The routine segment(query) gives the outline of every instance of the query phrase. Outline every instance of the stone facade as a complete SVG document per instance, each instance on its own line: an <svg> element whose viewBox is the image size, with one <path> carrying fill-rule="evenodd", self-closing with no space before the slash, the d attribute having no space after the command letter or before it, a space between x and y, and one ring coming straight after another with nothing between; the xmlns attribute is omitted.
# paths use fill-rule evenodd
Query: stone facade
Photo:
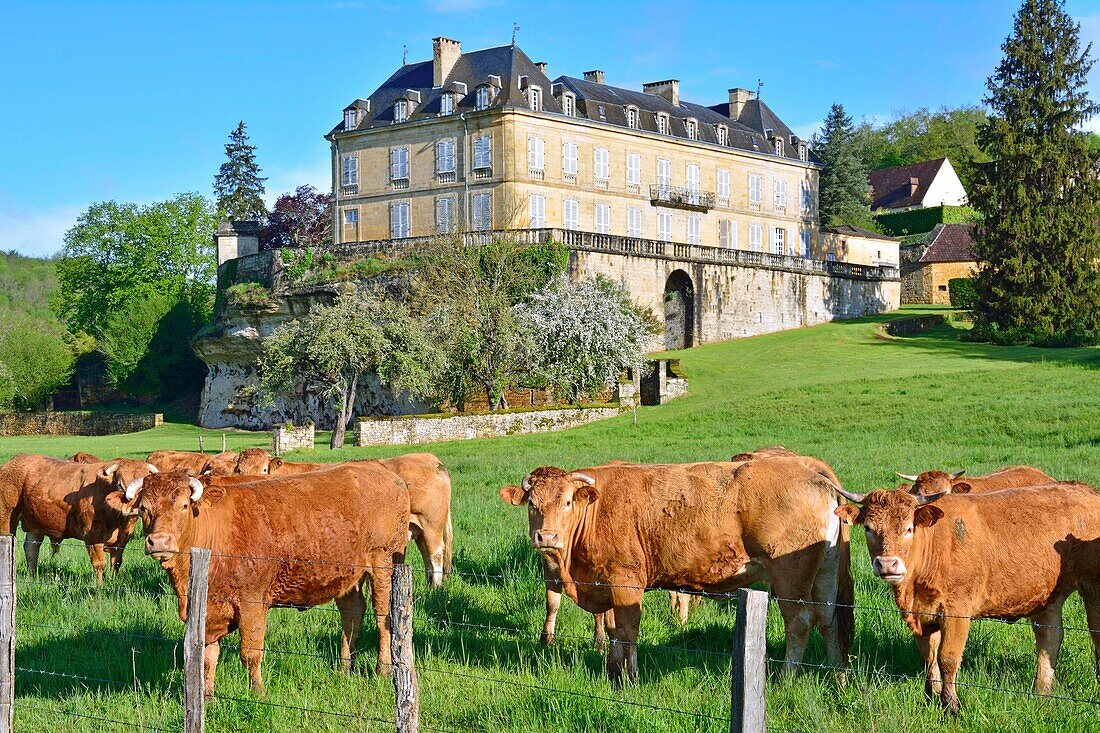
<svg viewBox="0 0 1100 733"><path fill-rule="evenodd" d="M283 425L275 427L272 431L272 449L274 454L278 456L290 451L307 449L312 450L315 446L315 426L311 423L301 426L289 426Z"/></svg>
<svg viewBox="0 0 1100 733"><path fill-rule="evenodd" d="M424 443L557 431L616 416L620 413L620 407L596 407L592 408L568 408L515 412L381 418L359 420L354 426L355 446L384 445L412 445Z"/></svg>
<svg viewBox="0 0 1100 733"><path fill-rule="evenodd" d="M158 413L137 414L102 412L29 412L25 413L0 413L0 435L8 436L21 435L72 435L95 436L131 433L155 428L163 425L163 415Z"/></svg>
<svg viewBox="0 0 1100 733"><path fill-rule="evenodd" d="M977 272L977 262L934 262L932 263L916 263L902 266L902 283L901 302L908 304L931 304L950 305L948 283L951 278L973 278Z"/></svg>

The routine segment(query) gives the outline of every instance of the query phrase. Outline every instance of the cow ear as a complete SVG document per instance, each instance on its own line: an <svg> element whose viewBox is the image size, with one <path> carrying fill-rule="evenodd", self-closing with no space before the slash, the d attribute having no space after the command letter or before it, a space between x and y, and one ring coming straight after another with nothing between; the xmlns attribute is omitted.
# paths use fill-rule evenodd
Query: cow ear
<svg viewBox="0 0 1100 733"><path fill-rule="evenodd" d="M138 501L137 497L131 502L126 500L124 491L116 490L108 493L104 496L104 500L107 507L112 510L125 517L133 517L139 514L137 507Z"/></svg>
<svg viewBox="0 0 1100 733"><path fill-rule="evenodd" d="M951 489L950 493L955 494L966 494L971 492L972 486L968 483L964 482L960 482L953 485Z"/></svg>
<svg viewBox="0 0 1100 733"><path fill-rule="evenodd" d="M527 503L528 495L526 491L519 486L509 485L502 488L499 493L502 500L506 503L515 506L519 506Z"/></svg>
<svg viewBox="0 0 1100 733"><path fill-rule="evenodd" d="M226 487L214 485L205 485L204 489L200 498L196 505L201 508L207 508L214 505L224 497L226 493Z"/></svg>
<svg viewBox="0 0 1100 733"><path fill-rule="evenodd" d="M861 519L862 508L856 504L846 503L839 506L834 510L834 514L840 518L845 523L851 525L859 524Z"/></svg>
<svg viewBox="0 0 1100 733"><path fill-rule="evenodd" d="M583 484L577 488L574 494L574 501L585 501L591 503L595 501L599 496L599 490L594 486Z"/></svg>
<svg viewBox="0 0 1100 733"><path fill-rule="evenodd" d="M109 480L113 478L116 473L118 469L118 464L111 464L104 467L99 473L99 477L105 480Z"/></svg>
<svg viewBox="0 0 1100 733"><path fill-rule="evenodd" d="M929 527L933 525L944 516L944 512L940 508L933 505L925 505L917 508L914 515L914 523L916 526Z"/></svg>

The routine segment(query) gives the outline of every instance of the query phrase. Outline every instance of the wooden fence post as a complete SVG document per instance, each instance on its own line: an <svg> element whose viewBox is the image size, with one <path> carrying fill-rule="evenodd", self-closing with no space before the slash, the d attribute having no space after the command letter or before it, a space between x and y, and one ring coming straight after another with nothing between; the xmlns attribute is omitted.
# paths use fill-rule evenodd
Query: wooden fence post
<svg viewBox="0 0 1100 733"><path fill-rule="evenodd" d="M209 572L211 553L210 549L192 548L190 552L190 562L189 585L184 646L184 733L204 733L205 703L205 668L204 664L205 634Z"/></svg>
<svg viewBox="0 0 1100 733"><path fill-rule="evenodd" d="M767 592L742 588L738 590L738 608L732 644L733 660L732 664L731 707L730 733L766 733L765 692L766 666L766 622L768 606Z"/></svg>
<svg viewBox="0 0 1100 733"><path fill-rule="evenodd" d="M203 436L200 434L198 438L200 453L205 453L204 447Z"/></svg>
<svg viewBox="0 0 1100 733"><path fill-rule="evenodd" d="M408 564L399 564L393 568L390 611L391 639L396 707L396 733L419 733L419 696L418 681L414 662L412 573Z"/></svg>
<svg viewBox="0 0 1100 733"><path fill-rule="evenodd" d="M15 544L13 535L0 536L0 733L12 733L14 729L15 669L15 622L16 600L15 569Z"/></svg>
<svg viewBox="0 0 1100 733"><path fill-rule="evenodd" d="M224 432L221 436L221 452L225 454L227 446L226 435Z"/></svg>

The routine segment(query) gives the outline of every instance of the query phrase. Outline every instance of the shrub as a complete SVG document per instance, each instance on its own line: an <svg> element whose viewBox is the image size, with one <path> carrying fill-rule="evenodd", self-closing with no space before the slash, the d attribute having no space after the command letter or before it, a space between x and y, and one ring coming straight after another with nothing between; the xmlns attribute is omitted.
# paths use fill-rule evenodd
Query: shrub
<svg viewBox="0 0 1100 733"><path fill-rule="evenodd" d="M974 308L976 301L976 293L972 278L951 278L948 283L950 302L952 306L961 309L970 310Z"/></svg>
<svg viewBox="0 0 1100 733"><path fill-rule="evenodd" d="M271 294L262 284L251 282L243 282L230 287L225 291L226 301L229 305L240 307L262 307L270 304L274 301Z"/></svg>
<svg viewBox="0 0 1100 733"><path fill-rule="evenodd" d="M0 405L0 409L36 409L46 397L68 381L72 374L74 366L73 352L58 329L46 322L20 314L9 314L0 325Z"/></svg>

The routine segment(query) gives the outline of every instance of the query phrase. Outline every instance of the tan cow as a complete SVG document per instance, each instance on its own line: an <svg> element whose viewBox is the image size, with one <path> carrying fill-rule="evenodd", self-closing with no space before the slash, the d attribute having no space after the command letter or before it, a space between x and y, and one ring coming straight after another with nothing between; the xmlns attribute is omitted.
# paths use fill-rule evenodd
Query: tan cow
<svg viewBox="0 0 1100 733"><path fill-rule="evenodd" d="M725 593L763 579L771 584L783 615L787 638L786 669L791 672L801 660L811 630L816 625L823 633L831 662L843 666L852 639L840 636L837 617L853 610L836 606L840 579L849 575L840 571L840 524L833 513L839 503L829 478L795 458L778 456L760 461L651 466L635 465L602 466L567 472L553 466L534 469L519 486L506 486L499 493L509 505L528 505L530 539L571 599L591 614L614 610L607 618L611 647L607 664L609 678L637 677L636 645L644 590L666 589Z"/></svg>
<svg viewBox="0 0 1100 733"><path fill-rule="evenodd" d="M1032 621L1037 647L1037 667L1033 686L1038 694L1049 694L1055 679L1055 665L1062 639L1062 606L1072 591L1081 593L1090 629L1100 629L1100 553L1096 550L1100 533L1100 494L1082 483L1061 483L978 494L914 496L905 489L877 490L864 495L841 491L856 504L843 505L835 511L845 522L864 525L873 572L890 585L903 618L916 638L926 669L926 694L940 697L943 707L955 714L959 708L956 680L972 619L995 618L1013 621L1024 617ZM1091 634L1100 673L1100 630Z"/></svg>
<svg viewBox="0 0 1100 733"><path fill-rule="evenodd" d="M938 470L926 471L918 475L907 475L899 473L897 475L913 484L909 493L924 496L943 493L961 494L971 492L978 493L1043 484L1057 483L1058 481L1038 469L1024 465L1001 468L991 473L976 477L962 478L965 471L961 471L951 474Z"/></svg>
<svg viewBox="0 0 1100 733"><path fill-rule="evenodd" d="M236 464L237 454L232 451L227 451L214 455L185 451L161 450L150 453L147 457L147 461L155 466L162 472L166 472L179 469L186 469L196 476L205 473L214 473L214 475L231 475Z"/></svg>
<svg viewBox="0 0 1100 733"><path fill-rule="evenodd" d="M452 573L453 535L451 513L451 481L448 471L437 457L429 453L412 453L377 461L383 466L399 475L409 486L411 514L409 532L422 556L428 581L435 587L441 587L444 577ZM332 466L330 464L286 461L280 457L273 457L261 449L245 449L237 460L236 473L243 475L289 475L305 473Z"/></svg>
<svg viewBox="0 0 1100 733"><path fill-rule="evenodd" d="M409 518L408 490L401 478L372 461L337 465L300 476L268 478L233 486L203 485L222 479L189 477L185 469L138 479L108 498L120 510L143 518L146 536L145 551L165 568L178 598L180 618L186 620L190 548L208 548L212 551L205 642L206 695L212 695L221 639L239 627L241 633L240 656L248 671L253 692L263 692L261 666L269 608L274 605L309 608L335 600L342 619L341 667L349 670L366 609L362 585L369 582L379 633L378 673L391 672L389 608L393 564L403 562Z"/></svg>
<svg viewBox="0 0 1100 733"><path fill-rule="evenodd" d="M123 551L133 532L135 520L119 513L108 506L105 498L107 494L157 470L152 464L121 458L110 462L79 463L40 455L19 454L0 468L0 531L13 535L20 519L26 533L24 547L29 573L36 574L41 545L46 537L55 548L64 539L77 539L85 543L98 584L102 585L107 562L105 552L110 555L112 568L117 572L122 563Z"/></svg>
<svg viewBox="0 0 1100 733"><path fill-rule="evenodd" d="M102 462L102 459L92 454L85 452L77 452L71 456L70 460L77 463L97 463Z"/></svg>

